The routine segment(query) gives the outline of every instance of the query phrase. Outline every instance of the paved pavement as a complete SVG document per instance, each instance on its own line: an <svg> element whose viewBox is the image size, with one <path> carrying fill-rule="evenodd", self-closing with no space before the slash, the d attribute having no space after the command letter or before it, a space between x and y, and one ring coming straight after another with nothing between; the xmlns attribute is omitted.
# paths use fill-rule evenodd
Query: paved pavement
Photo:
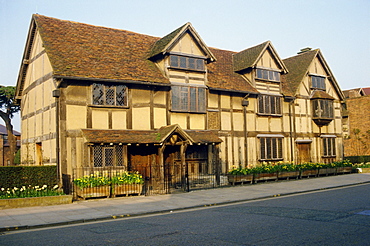
<svg viewBox="0 0 370 246"><path fill-rule="evenodd" d="M148 196L125 197L106 199L99 199L82 201L78 201L71 204L61 205L6 209L0 210L0 231L18 230L86 222L120 218L123 217L147 214L173 211L182 209L217 205L265 198L313 191L348 186L365 183L370 183L370 174L362 173L357 174L352 174L324 177L287 181L261 183L253 185L248 185L214 189L193 191L188 193Z"/></svg>

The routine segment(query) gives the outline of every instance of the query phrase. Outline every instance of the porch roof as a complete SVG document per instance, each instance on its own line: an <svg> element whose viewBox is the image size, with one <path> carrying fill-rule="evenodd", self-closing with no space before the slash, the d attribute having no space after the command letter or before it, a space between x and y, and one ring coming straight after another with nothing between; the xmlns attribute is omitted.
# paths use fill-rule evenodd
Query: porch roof
<svg viewBox="0 0 370 246"><path fill-rule="evenodd" d="M168 127L163 127L157 130L115 130L111 129L107 130L95 129L82 129L82 132L87 142L92 143L107 143L120 144L118 143L127 144L161 144L165 143L169 136L171 136L177 131L175 126L166 126ZM207 130L203 131L198 131L186 130L182 131L187 135L186 139L192 144L220 143L222 141L218 136L217 132Z"/></svg>

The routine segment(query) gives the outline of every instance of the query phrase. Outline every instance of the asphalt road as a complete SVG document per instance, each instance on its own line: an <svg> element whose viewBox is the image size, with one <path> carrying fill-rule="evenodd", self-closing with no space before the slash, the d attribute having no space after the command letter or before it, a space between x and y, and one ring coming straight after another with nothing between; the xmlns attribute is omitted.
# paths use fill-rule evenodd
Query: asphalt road
<svg viewBox="0 0 370 246"><path fill-rule="evenodd" d="M214 206L154 215L128 218L84 224L21 231L7 232L0 235L0 245L337 245L370 245L370 184L349 187L267 199L220 206Z"/></svg>

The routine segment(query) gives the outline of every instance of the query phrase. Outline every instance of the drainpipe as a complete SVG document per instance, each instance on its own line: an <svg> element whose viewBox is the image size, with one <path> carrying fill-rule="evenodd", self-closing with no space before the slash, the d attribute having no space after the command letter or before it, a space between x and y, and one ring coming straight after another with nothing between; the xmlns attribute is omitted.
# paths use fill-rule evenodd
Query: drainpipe
<svg viewBox="0 0 370 246"><path fill-rule="evenodd" d="M285 97L284 100L289 103L289 119L290 137L290 147L291 153L290 158L293 163L294 160L294 148L293 137L294 139L293 132L293 121L292 108L294 101L295 98L293 97Z"/></svg>
<svg viewBox="0 0 370 246"><path fill-rule="evenodd" d="M244 125L244 139L245 139L244 143L245 161L245 167L248 167L248 146L247 139L248 135L247 126L247 107L249 104L248 98L249 94L247 94L242 100L243 111Z"/></svg>
<svg viewBox="0 0 370 246"><path fill-rule="evenodd" d="M61 168L60 161L60 142L59 144L60 137L60 133L59 112L59 103L60 93L60 89L56 89L52 91L52 95L55 99L56 107L56 116L55 114L56 122L56 155L57 173L57 177L59 185L59 187L61 187L63 183L62 180Z"/></svg>

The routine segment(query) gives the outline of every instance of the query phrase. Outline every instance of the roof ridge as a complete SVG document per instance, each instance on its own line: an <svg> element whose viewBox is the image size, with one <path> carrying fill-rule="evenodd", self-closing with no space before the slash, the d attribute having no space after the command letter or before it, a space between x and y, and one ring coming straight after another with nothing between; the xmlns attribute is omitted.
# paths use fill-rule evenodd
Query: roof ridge
<svg viewBox="0 0 370 246"><path fill-rule="evenodd" d="M88 26L93 27L106 29L119 31L123 31L128 33L132 33L137 35L141 35L160 39L160 37L147 34L145 34L128 30L124 29L117 28L104 26L91 24L82 22L67 20L47 16L38 14L33 14L33 17L39 18L38 17L49 19L51 19L62 22L67 22L75 24Z"/></svg>

